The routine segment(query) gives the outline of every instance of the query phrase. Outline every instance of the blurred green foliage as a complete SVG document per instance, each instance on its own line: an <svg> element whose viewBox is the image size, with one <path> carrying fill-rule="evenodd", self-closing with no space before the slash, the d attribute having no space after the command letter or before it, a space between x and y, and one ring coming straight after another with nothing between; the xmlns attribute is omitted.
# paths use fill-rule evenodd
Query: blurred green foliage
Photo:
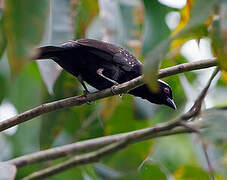
<svg viewBox="0 0 227 180"><path fill-rule="evenodd" d="M219 33L225 30L220 24L212 29L212 20L214 20L214 9L224 4L215 4L217 0L188 0L182 9L172 8L163 4L157 0L119 0L115 2L113 7L107 6L100 7L101 3L111 4L109 0L64 0L60 2L56 0L24 0L18 1L8 0L0 4L0 103L7 101L13 104L19 113L41 104L72 96L81 94L81 86L73 76L64 71L59 71L56 82L52 72L58 70L54 63L50 66L37 66L36 62L28 62L29 57L34 53L34 47L39 46L40 42L54 45L70 39L87 38L108 39L108 36L115 37L114 42L128 49L145 63L144 71L147 81L154 90L158 87L153 80L157 78L156 73L159 67L164 68L189 61L180 51L183 44L189 40L211 37L214 54L219 57L224 57L225 40L221 47L216 40L221 37ZM0 137L0 147L5 143L9 149L4 157L0 154L0 160L9 159L29 153L82 140L136 130L173 119L185 111L194 99L189 99L185 87L189 87L195 91L190 93L197 96L208 80L209 70L201 73L189 72L184 74L189 84L182 83L179 75L168 77L163 79L172 86L174 99L178 107L178 111L173 111L167 107L154 105L129 95L118 96L104 99L93 103L49 113L22 124L18 128L15 134L10 135L3 133ZM177 135L170 137L164 137L135 144L117 153L107 156L98 163L71 169L48 179L52 180L69 179L99 180L106 179L169 179L184 180L193 179L204 180L209 179L209 175L206 162L201 149L201 141L204 140L211 147L209 151L216 176L220 179L227 179L226 166L226 120L227 114L223 110L200 117L212 127L203 131L201 137L193 135ZM209 107L226 106L226 72L223 71L223 78L213 85L213 90L208 95L209 100L204 103ZM19 179L39 169L62 162L65 158L51 162L38 164L19 169L15 179ZM170 29L167 24L166 16L173 11L181 15L180 21L175 29ZM53 79L53 94L46 85L46 79ZM104 12L114 12L108 19L108 23L101 17ZM46 75L39 75L46 68ZM222 58L221 64L225 64ZM95 90L89 87L91 91ZM110 9L102 9L106 7Z"/></svg>

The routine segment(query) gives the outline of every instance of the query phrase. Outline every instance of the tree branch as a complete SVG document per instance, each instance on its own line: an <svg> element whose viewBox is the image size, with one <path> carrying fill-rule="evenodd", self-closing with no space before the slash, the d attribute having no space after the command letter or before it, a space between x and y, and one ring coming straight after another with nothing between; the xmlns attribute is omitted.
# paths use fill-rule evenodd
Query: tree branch
<svg viewBox="0 0 227 180"><path fill-rule="evenodd" d="M88 150L98 149L96 148L103 147L96 151L81 155L75 156L57 165L35 172L23 179L25 180L32 179L41 179L45 177L50 176L73 167L79 166L95 162L101 158L106 155L120 150L126 147L127 145L157 137L160 137L169 135L195 132L190 129L183 127L172 127L173 122L160 124L152 128L148 128L127 133L124 133L116 135L98 138L97 138L76 143L73 144L42 151L28 155L23 156L6 162L17 166L18 167L22 167L34 163L54 159L68 155L73 152L83 152ZM191 127L201 128L205 128L204 124L200 122L196 121L192 123L189 123Z"/></svg>
<svg viewBox="0 0 227 180"><path fill-rule="evenodd" d="M201 144L202 142L202 147L204 154L208 167L208 169L210 174L210 178L211 180L215 180L215 177L213 168L208 154L207 147L206 143L202 141Z"/></svg>
<svg viewBox="0 0 227 180"><path fill-rule="evenodd" d="M130 90L137 87L142 85L143 83L143 75L122 84L117 85L114 89L114 94L112 89L110 88L100 91L86 95L72 97L52 102L44 104L24 112L16 116L6 120L2 122L0 122L0 132L16 125L27 121L33 118L49 112L54 111L65 108L74 106L78 106L87 103L88 101L90 102L104 98L119 94L126 93ZM159 72L159 78L161 78L180 73L188 71L196 70L210 67L218 65L217 64L217 60L215 59L211 59L207 60L203 60L191 63L186 63L174 66L169 68L161 69Z"/></svg>
<svg viewBox="0 0 227 180"><path fill-rule="evenodd" d="M131 132L108 136L91 139L66 145L63 146L37 152L26 155L7 161L6 162L14 165L18 167L22 167L39 162L40 162L57 159L58 158L67 156L73 153L76 153L90 151L97 149L106 145L121 141L121 140L126 138L134 140L131 142L134 143L150 139L169 135L194 132L194 131L188 128L184 127L177 127L174 120L170 122L162 123L157 125L153 127L137 130ZM191 127L204 128L205 128L205 125L201 122L203 121L197 121L189 123L188 123Z"/></svg>
<svg viewBox="0 0 227 180"><path fill-rule="evenodd" d="M96 151L73 157L68 160L67 160L60 164L50 167L44 169L33 173L22 179L23 180L42 179L56 174L71 168L73 167L82 166L80 165L96 162L103 157L107 155L120 150L124 148L128 145L129 142L128 139L124 139L122 140L106 146Z"/></svg>
<svg viewBox="0 0 227 180"><path fill-rule="evenodd" d="M162 78L173 75L185 72L190 71L196 70L203 69L219 65L216 59L217 58L213 58L213 59L202 60L188 63L185 63L174 66L168 68L162 69L159 70L159 78Z"/></svg>

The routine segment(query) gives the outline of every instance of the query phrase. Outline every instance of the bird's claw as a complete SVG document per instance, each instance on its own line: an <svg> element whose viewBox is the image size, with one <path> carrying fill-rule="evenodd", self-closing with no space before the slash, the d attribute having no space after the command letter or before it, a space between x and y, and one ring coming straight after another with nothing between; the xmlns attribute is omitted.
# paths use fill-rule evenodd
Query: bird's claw
<svg viewBox="0 0 227 180"><path fill-rule="evenodd" d="M117 85L113 85L111 88L111 92L114 96L115 95L117 94L114 92Z"/></svg>
<svg viewBox="0 0 227 180"><path fill-rule="evenodd" d="M87 96L90 92L86 90L83 90L83 95L86 99L86 103L89 105L93 104L92 103L91 101L87 100Z"/></svg>
<svg viewBox="0 0 227 180"><path fill-rule="evenodd" d="M83 95L86 96L90 93L88 90L83 90Z"/></svg>

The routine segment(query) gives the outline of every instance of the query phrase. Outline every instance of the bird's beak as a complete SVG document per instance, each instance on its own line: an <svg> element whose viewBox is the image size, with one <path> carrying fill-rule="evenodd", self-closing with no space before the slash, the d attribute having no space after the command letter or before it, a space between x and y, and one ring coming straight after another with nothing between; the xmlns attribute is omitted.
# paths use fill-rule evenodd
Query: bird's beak
<svg viewBox="0 0 227 180"><path fill-rule="evenodd" d="M167 100L167 105L175 110L177 109L177 108L173 100L168 97Z"/></svg>

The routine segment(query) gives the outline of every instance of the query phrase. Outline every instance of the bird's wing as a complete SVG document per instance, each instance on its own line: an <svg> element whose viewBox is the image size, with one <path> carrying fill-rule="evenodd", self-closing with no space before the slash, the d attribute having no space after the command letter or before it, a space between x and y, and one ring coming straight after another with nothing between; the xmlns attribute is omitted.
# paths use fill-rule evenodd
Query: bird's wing
<svg viewBox="0 0 227 180"><path fill-rule="evenodd" d="M117 53L121 49L123 49L112 44L96 40L90 39L80 39L74 42L84 47L91 47L89 48L100 50L104 52L110 54L108 55L113 55Z"/></svg>
<svg viewBox="0 0 227 180"><path fill-rule="evenodd" d="M96 55L101 57L103 59L110 61L115 64L120 66L120 67L126 71L131 71L131 70L136 68L137 67L141 67L142 65L142 63L136 59L133 55L126 50L122 48L109 43L104 42L90 39L82 39L75 41L75 43L81 46L86 47L88 51Z"/></svg>

